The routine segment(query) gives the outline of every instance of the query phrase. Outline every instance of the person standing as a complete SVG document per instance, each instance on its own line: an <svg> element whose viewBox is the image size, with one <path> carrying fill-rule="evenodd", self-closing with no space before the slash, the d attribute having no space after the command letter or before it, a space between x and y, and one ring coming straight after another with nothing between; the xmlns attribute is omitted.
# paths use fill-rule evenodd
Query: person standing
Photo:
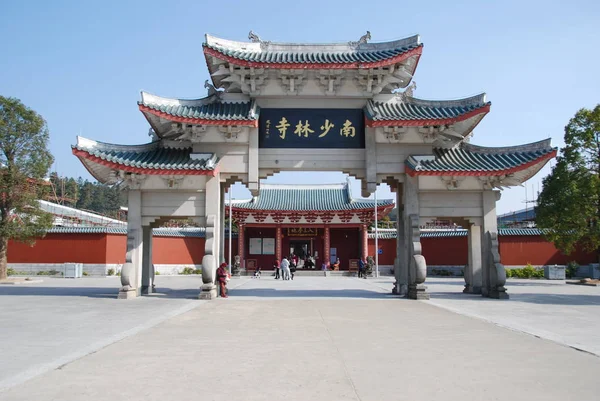
<svg viewBox="0 0 600 401"><path fill-rule="evenodd" d="M226 263L222 263L216 272L220 288L220 296L224 298L228 298L226 286L228 275L227 269L227 265Z"/></svg>
<svg viewBox="0 0 600 401"><path fill-rule="evenodd" d="M282 279L285 280L289 280L290 278L290 264L287 258L285 257L284 257L281 262L281 269Z"/></svg>
<svg viewBox="0 0 600 401"><path fill-rule="evenodd" d="M365 270L365 263L363 260L363 258L360 258L358 264L359 264L358 269L358 277L361 278L361 277L366 279Z"/></svg>
<svg viewBox="0 0 600 401"><path fill-rule="evenodd" d="M279 279L280 277L280 263L278 259L275 259L274 265L273 265L275 272L275 279Z"/></svg>

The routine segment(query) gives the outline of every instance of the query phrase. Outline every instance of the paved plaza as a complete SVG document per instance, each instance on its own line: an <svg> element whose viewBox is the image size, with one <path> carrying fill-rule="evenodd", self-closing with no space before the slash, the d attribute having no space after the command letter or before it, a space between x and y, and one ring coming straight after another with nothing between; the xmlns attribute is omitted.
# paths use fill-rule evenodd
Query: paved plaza
<svg viewBox="0 0 600 401"><path fill-rule="evenodd" d="M594 384L600 371L600 340L596 339L600 326L600 288L572 286L546 281L508 280L510 300L499 301L461 294L462 282L456 279L428 279L432 301L400 300L389 295L392 278L375 279L298 277L292 282L276 281L269 277L233 279L230 298L208 302L197 300L201 277L157 277L158 294L128 301L115 299L119 278L45 279L43 283L23 286L0 286L0 325L4 339L0 362L0 400L274 400L405 400L531 400L598 399Z"/></svg>

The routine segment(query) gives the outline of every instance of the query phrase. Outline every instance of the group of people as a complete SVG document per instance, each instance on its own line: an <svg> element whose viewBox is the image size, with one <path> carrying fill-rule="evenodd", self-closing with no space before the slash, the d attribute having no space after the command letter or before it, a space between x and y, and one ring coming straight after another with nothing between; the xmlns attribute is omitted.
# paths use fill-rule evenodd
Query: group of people
<svg viewBox="0 0 600 401"><path fill-rule="evenodd" d="M298 258L296 255L292 255L288 258L284 256L280 263L278 259L274 260L275 279L279 279L280 277L284 280L293 280L297 268Z"/></svg>

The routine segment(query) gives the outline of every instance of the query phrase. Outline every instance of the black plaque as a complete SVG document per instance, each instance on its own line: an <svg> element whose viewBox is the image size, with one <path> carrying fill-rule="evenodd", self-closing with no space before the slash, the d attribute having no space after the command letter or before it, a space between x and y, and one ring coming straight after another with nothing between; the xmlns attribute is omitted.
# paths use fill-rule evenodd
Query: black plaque
<svg viewBox="0 0 600 401"><path fill-rule="evenodd" d="M259 125L259 148L364 148L365 143L363 109L261 109Z"/></svg>

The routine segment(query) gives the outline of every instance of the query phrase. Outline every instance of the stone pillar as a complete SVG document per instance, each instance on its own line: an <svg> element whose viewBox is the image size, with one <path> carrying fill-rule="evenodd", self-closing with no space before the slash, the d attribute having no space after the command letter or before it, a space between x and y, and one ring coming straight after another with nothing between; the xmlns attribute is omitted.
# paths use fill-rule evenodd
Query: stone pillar
<svg viewBox="0 0 600 401"><path fill-rule="evenodd" d="M276 258L280 263L282 259L282 230L281 225L277 225L276 230L276 237L275 241L276 251Z"/></svg>
<svg viewBox="0 0 600 401"><path fill-rule="evenodd" d="M128 193L128 212L126 253L125 262L121 271L121 282L122 286L118 295L118 299L129 299L141 295L141 282L143 254L143 240L141 211L142 195L141 190L132 190L130 189Z"/></svg>
<svg viewBox="0 0 600 401"><path fill-rule="evenodd" d="M405 236L403 250L404 254L403 261L407 270L408 282L408 292L407 297L411 299L429 299L429 295L426 291L426 287L424 283L426 279L426 261L422 254L420 239L419 218L420 211L419 206L418 177L412 177L406 174L403 193L404 197L403 223Z"/></svg>
<svg viewBox="0 0 600 401"><path fill-rule="evenodd" d="M248 180L247 187L253 196L259 196L259 137L258 128L249 128L248 153Z"/></svg>
<svg viewBox="0 0 600 401"><path fill-rule="evenodd" d="M202 261L202 277L203 283L199 297L207 300L216 298L217 294L216 289L216 269L218 265L221 233L221 226L220 213L222 208L220 196L221 192L220 179L218 173L216 176L209 178L206 184L205 201L206 234L205 237L205 254Z"/></svg>
<svg viewBox="0 0 600 401"><path fill-rule="evenodd" d="M481 294L482 280L482 267L481 230L481 226L473 224L469 225L468 240L468 265L467 265L464 273L465 281L465 287L463 293Z"/></svg>
<svg viewBox="0 0 600 401"><path fill-rule="evenodd" d="M330 264L330 229L328 225L325 225L324 232L324 246L323 251L324 255L322 257L324 264L325 262L328 267ZM317 266L318 269L321 266Z"/></svg>
<svg viewBox="0 0 600 401"><path fill-rule="evenodd" d="M366 259L368 255L368 227L365 223L362 226L362 257Z"/></svg>
<svg viewBox="0 0 600 401"><path fill-rule="evenodd" d="M396 257L394 263L395 282L392 291L393 294L402 296L406 296L408 292L408 272L406 250L403 204L403 186L398 185L396 193L397 221Z"/></svg>
<svg viewBox="0 0 600 401"><path fill-rule="evenodd" d="M152 226L143 226L142 230L143 232L143 242L144 246L143 249L142 272L142 279L141 294L150 294L155 292L154 283L155 273L153 261L153 255L152 251L153 247L153 243Z"/></svg>
<svg viewBox="0 0 600 401"><path fill-rule="evenodd" d="M501 192L488 190L482 193L483 216L481 242L482 240L482 285L481 292L482 296L487 297L501 299L508 299L509 297L504 286L506 282L506 274L504 266L500 263L496 209L496 201L500 199Z"/></svg>
<svg viewBox="0 0 600 401"><path fill-rule="evenodd" d="M225 257L225 191L225 184L221 184L220 197L220 226L219 249L219 264L225 262L226 262Z"/></svg>
<svg viewBox="0 0 600 401"><path fill-rule="evenodd" d="M244 225L240 223L239 225L238 223L238 254L240 258L240 269L245 269L245 252L244 245L245 241L244 230L245 230Z"/></svg>

